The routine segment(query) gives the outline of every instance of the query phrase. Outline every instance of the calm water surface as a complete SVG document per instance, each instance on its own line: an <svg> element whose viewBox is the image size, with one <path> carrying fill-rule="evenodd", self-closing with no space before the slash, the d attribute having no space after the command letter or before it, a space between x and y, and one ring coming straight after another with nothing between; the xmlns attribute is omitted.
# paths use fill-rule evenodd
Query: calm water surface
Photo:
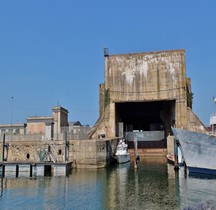
<svg viewBox="0 0 216 210"><path fill-rule="evenodd" d="M1 179L1 186L0 209L72 209L76 210L95 209L150 209L154 210L173 209L182 209L209 202L216 202L216 178L192 177L185 174L182 168L179 173L174 173L173 166L162 163L140 163L137 170L135 170L132 163L121 165L115 165L111 167L102 169L90 169L74 170L66 177L39 177L31 178L25 177L13 178L13 177Z"/></svg>

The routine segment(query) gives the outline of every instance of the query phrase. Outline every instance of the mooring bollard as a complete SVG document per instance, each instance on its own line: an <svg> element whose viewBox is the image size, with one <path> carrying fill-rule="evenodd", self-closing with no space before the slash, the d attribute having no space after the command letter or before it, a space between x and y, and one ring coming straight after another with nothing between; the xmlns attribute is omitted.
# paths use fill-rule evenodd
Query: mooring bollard
<svg viewBox="0 0 216 210"><path fill-rule="evenodd" d="M178 159L178 147L179 143L175 138L174 142L175 140L174 147L174 170L177 171L179 170Z"/></svg>

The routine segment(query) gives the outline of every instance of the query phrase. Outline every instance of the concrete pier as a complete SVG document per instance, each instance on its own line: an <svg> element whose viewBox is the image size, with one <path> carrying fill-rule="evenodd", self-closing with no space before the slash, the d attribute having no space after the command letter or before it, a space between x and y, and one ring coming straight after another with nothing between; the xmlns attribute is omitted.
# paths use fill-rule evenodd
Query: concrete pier
<svg viewBox="0 0 216 210"><path fill-rule="evenodd" d="M66 176L72 167L72 162L62 163L55 163L51 162L41 163L28 163L8 162L4 162L0 164L0 176L5 177L26 177L45 176Z"/></svg>

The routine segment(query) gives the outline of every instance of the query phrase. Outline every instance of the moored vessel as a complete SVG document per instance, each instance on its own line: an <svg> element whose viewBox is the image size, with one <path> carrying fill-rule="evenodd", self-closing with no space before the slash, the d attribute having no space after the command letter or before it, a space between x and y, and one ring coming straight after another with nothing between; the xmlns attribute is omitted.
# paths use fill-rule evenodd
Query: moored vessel
<svg viewBox="0 0 216 210"><path fill-rule="evenodd" d="M115 155L117 162L117 163L122 164L120 163L125 163L130 161L130 155L128 151L128 145L124 142L123 138L122 140L120 140L117 146L117 149Z"/></svg>
<svg viewBox="0 0 216 210"><path fill-rule="evenodd" d="M204 133L175 128L171 127L174 134L175 139L181 150L186 165L189 171L189 173L199 173L212 174L216 175L216 137L207 133Z"/></svg>

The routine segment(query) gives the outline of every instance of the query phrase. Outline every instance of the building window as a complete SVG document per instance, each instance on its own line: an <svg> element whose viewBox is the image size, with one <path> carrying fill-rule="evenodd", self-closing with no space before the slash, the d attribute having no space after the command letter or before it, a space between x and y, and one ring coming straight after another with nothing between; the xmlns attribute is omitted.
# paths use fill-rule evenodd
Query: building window
<svg viewBox="0 0 216 210"><path fill-rule="evenodd" d="M9 133L13 133L13 128L9 128Z"/></svg>
<svg viewBox="0 0 216 210"><path fill-rule="evenodd" d="M2 128L1 131L2 134L6 132L6 129Z"/></svg>
<svg viewBox="0 0 216 210"><path fill-rule="evenodd" d="M38 133L42 134L43 130L43 128L42 124L39 124L38 127Z"/></svg>
<svg viewBox="0 0 216 210"><path fill-rule="evenodd" d="M15 131L15 134L20 134L20 129L17 128Z"/></svg>
<svg viewBox="0 0 216 210"><path fill-rule="evenodd" d="M34 132L34 125L30 125L30 134L33 134Z"/></svg>

